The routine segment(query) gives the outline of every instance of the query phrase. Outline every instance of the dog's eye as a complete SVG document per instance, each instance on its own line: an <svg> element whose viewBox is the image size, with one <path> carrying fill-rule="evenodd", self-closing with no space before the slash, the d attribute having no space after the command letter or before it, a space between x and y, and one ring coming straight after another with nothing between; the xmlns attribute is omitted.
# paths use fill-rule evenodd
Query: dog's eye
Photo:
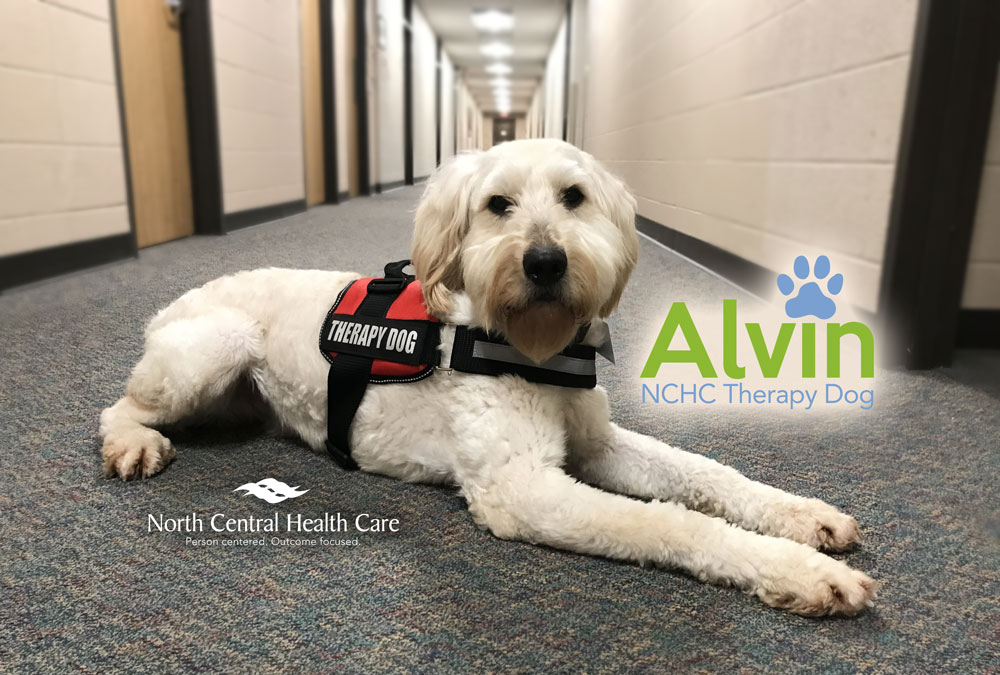
<svg viewBox="0 0 1000 675"><path fill-rule="evenodd" d="M580 189L576 186L572 186L563 190L561 198L562 203L569 209L574 209L580 205L584 200L584 196Z"/></svg>
<svg viewBox="0 0 1000 675"><path fill-rule="evenodd" d="M498 195L494 195L489 199L487 206L491 212L498 216L505 216L508 208L513 205L512 201L506 197Z"/></svg>

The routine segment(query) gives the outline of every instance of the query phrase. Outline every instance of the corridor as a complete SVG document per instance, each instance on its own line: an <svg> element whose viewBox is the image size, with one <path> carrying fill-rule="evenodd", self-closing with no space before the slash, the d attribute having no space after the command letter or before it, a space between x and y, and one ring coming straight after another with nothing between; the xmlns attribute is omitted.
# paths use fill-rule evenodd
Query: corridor
<svg viewBox="0 0 1000 675"><path fill-rule="evenodd" d="M0 0L0 672L687 673L997 673L1000 662L1000 136L1000 2L977 0ZM188 291L224 275L261 268L352 271L376 278L388 262L413 258L415 275L365 286L353 313L331 304L351 295L311 274L248 275L268 285L226 286L233 296L199 296L150 340L153 364L131 380L152 316ZM251 400L251 423L233 425L189 414ZM316 350L324 316L352 329L351 340ZM393 524L393 528L316 531L301 522ZM392 354L365 352L386 331L405 329ZM451 314L436 303L465 291L467 314ZM457 334L482 371L456 365ZM421 212L422 252L411 245L422 195L434 195ZM362 423L362 402L393 400ZM359 438L361 471L344 471Z"/></svg>
<svg viewBox="0 0 1000 675"><path fill-rule="evenodd" d="M0 511L18 527L6 531L5 582L17 588L0 596L9 654L24 666L62 670L80 663L135 670L134 652L157 645L157 662L173 669L251 670L283 667L377 671L387 662L404 671L469 672L494 669L560 671L554 663L586 664L587 669L667 671L717 669L852 671L873 660L890 671L925 671L947 663L959 671L987 662L996 646L982 624L990 611L981 594L996 583L997 521L983 518L993 510L1000 410L996 359L933 372L880 372L880 406L845 423L834 413L791 420L781 413L639 404L636 378L660 319L650 299L684 297L693 303L732 296L753 304L754 298L643 236L639 264L612 324L617 363L602 365L598 380L608 389L617 423L737 467L753 478L848 508L864 526L865 540L850 562L884 582L877 613L827 624L770 611L737 591L705 585L676 572L647 569L499 540L476 527L454 489L405 484L365 473L345 473L295 440L270 437L254 429L197 428L174 435L180 457L163 475L143 483L101 480L95 424L101 408L115 399L142 349L142 328L154 312L190 288L226 273L269 265L376 272L386 260L406 256L418 188L403 188L362 201L354 200L205 241L186 239L149 249L137 259L0 297L6 337L0 345L4 374L0 395L0 447L5 448L0 483ZM356 550L278 547L202 550L185 546L183 537L147 532L147 514L238 513L247 507L233 485L270 474L312 491L296 503L316 511L391 515L402 520L398 536L362 535Z"/></svg>

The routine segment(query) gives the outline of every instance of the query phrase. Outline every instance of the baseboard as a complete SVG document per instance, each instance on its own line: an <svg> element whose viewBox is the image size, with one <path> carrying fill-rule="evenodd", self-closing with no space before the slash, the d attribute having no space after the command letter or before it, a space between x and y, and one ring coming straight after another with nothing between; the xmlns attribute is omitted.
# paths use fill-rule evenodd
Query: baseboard
<svg viewBox="0 0 1000 675"><path fill-rule="evenodd" d="M740 256L659 223L643 216L636 215L636 226L639 231L674 251L692 260L746 291L765 298L773 294L778 273L748 260ZM853 310L858 317L873 326L878 318L870 311L854 306Z"/></svg>
<svg viewBox="0 0 1000 675"><path fill-rule="evenodd" d="M230 231L282 218L305 211L307 207L306 201L303 199L226 214L223 217L225 231Z"/></svg>
<svg viewBox="0 0 1000 675"><path fill-rule="evenodd" d="M956 348L977 348L1000 349L1000 310L971 310L963 309L959 313L956 337Z"/></svg>
<svg viewBox="0 0 1000 675"><path fill-rule="evenodd" d="M0 291L10 288L136 256L135 239L131 233L117 235L0 257Z"/></svg>
<svg viewBox="0 0 1000 675"><path fill-rule="evenodd" d="M419 184L428 180L430 176L430 174L414 178L414 180L413 184Z"/></svg>
<svg viewBox="0 0 1000 675"><path fill-rule="evenodd" d="M636 226L638 230L667 247L691 259L739 286L753 293L760 295L770 294L775 283L776 273L766 268L730 252L686 234L680 232L643 216L636 215Z"/></svg>
<svg viewBox="0 0 1000 675"><path fill-rule="evenodd" d="M405 185L405 180L399 180L386 183L380 183L376 182L374 185L374 192L377 194L391 190Z"/></svg>

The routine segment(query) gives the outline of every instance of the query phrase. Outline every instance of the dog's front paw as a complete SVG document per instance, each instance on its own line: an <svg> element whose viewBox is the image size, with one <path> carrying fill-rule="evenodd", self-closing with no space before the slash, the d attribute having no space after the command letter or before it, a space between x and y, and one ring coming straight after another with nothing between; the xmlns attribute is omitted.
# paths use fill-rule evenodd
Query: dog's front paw
<svg viewBox="0 0 1000 675"><path fill-rule="evenodd" d="M833 551L841 551L849 549L859 543L861 536L857 521L852 517L841 512L834 507L818 499L793 499L767 507L758 529L764 534L789 539L815 548Z"/></svg>
<svg viewBox="0 0 1000 675"><path fill-rule="evenodd" d="M147 478L157 473L167 466L175 458L176 453L169 440L155 430L143 427L107 437L102 448L104 476L108 478L119 476L123 481L135 478Z"/></svg>
<svg viewBox="0 0 1000 675"><path fill-rule="evenodd" d="M863 573L821 553L806 550L806 556L793 555L785 558L774 567L763 571L761 580L754 591L768 605L806 616L844 615L852 616L874 605L878 583Z"/></svg>

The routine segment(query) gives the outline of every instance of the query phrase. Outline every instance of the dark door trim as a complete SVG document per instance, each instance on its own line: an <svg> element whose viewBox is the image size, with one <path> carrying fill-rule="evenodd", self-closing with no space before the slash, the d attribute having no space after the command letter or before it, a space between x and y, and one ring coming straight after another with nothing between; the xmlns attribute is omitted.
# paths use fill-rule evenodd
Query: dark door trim
<svg viewBox="0 0 1000 675"><path fill-rule="evenodd" d="M339 203L339 176L336 103L336 68L335 39L333 21L333 0L319 0L319 9L321 64L323 135L323 151L325 203Z"/></svg>
<svg viewBox="0 0 1000 675"><path fill-rule="evenodd" d="M404 0L403 7L404 12L403 31L403 132L404 158L404 184L412 185L414 181L413 96L413 41L412 18L412 0Z"/></svg>
<svg viewBox="0 0 1000 675"><path fill-rule="evenodd" d="M369 123L368 116L367 81L367 27L366 0L355 0L355 30L354 77L354 100L357 118L357 146L359 191L360 195L371 195Z"/></svg>
<svg viewBox="0 0 1000 675"><path fill-rule="evenodd" d="M442 70L442 40L437 37L436 42L435 65L435 166L440 166L442 154Z"/></svg>
<svg viewBox="0 0 1000 675"><path fill-rule="evenodd" d="M884 334L897 342L889 352L898 363L910 368L930 368L949 364L954 349L961 299L985 153L1000 46L1000 4L994 0L921 0L903 121L879 296L879 314L886 328Z"/></svg>
<svg viewBox="0 0 1000 675"><path fill-rule="evenodd" d="M211 0L185 3L180 15L182 57L184 77L194 224L195 234L224 234L221 162L211 19Z"/></svg>

